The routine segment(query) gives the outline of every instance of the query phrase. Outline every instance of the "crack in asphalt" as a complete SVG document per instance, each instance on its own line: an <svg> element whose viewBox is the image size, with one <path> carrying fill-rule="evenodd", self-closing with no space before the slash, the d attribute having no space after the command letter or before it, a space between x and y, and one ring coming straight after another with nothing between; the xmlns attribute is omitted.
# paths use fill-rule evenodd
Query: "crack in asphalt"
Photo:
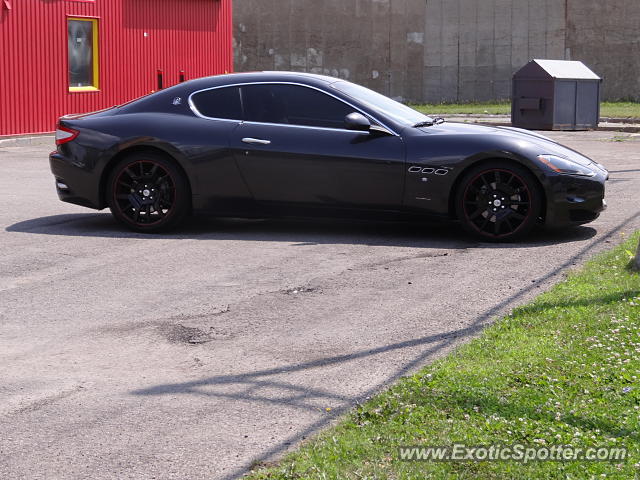
<svg viewBox="0 0 640 480"><path fill-rule="evenodd" d="M401 263L407 261L431 258L435 258L451 256L459 253L461 254L466 252L468 248L461 248L458 250L452 250L444 252L433 253L429 252L415 255L409 255L391 258L375 262L359 264L356 266L349 269L350 270L364 270L392 264L395 263Z"/></svg>
<svg viewBox="0 0 640 480"><path fill-rule="evenodd" d="M69 397L84 390L84 386L80 385L73 388L65 390L35 401L6 413L6 415L13 415L36 411L51 405L56 402Z"/></svg>

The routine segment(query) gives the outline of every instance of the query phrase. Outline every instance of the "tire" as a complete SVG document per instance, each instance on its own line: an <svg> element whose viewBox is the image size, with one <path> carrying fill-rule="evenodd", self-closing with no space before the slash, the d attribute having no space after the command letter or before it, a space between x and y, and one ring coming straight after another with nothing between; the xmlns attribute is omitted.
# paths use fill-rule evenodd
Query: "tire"
<svg viewBox="0 0 640 480"><path fill-rule="evenodd" d="M513 241L526 236L536 225L541 214L543 199L542 191L533 175L523 167L507 161L494 161L474 167L463 175L456 192L455 203L457 217L466 231L486 241Z"/></svg>
<svg viewBox="0 0 640 480"><path fill-rule="evenodd" d="M165 231L177 227L191 211L191 197L189 185L185 176L175 163L161 154L151 152L130 154L118 162L112 170L107 181L107 203L114 217L120 222L133 231L148 233Z"/></svg>

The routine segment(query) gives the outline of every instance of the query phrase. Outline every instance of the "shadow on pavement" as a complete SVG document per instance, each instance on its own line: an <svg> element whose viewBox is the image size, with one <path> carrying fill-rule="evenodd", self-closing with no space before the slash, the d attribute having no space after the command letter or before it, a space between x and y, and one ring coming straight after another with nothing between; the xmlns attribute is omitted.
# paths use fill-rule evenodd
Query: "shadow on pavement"
<svg viewBox="0 0 640 480"><path fill-rule="evenodd" d="M193 217L176 231L162 234L141 234L129 231L114 220L110 214L99 213L57 215L26 220L7 227L5 231L45 235L115 238L166 239L231 240L248 241L269 241L293 243L298 246L325 244L358 244L376 246L401 246L405 247L462 249L467 248L515 248L550 245L587 240L596 235L597 231L590 227L572 227L560 230L549 230L539 229L531 234L527 240L515 243L489 243L479 242L463 232L457 224L450 222L391 222L333 219L258 219L223 219L207 217Z"/></svg>
<svg viewBox="0 0 640 480"><path fill-rule="evenodd" d="M336 400L352 402L358 399L335 394L327 390L296 385L291 383L275 380L274 376L344 363L393 351L425 345L436 344L437 351L437 345L449 339L473 335L480 330L480 325L445 333L432 335L347 354L329 357L297 364L267 369L236 375L221 375L195 381L173 384L167 384L131 392L136 395L191 394L263 403L275 403L317 412L317 405L304 402L317 399ZM232 392L216 391L214 387L226 385L240 385L247 388L241 392L236 390ZM267 389L271 392L272 396L262 395L258 393L262 388ZM278 392L279 397L272 394Z"/></svg>

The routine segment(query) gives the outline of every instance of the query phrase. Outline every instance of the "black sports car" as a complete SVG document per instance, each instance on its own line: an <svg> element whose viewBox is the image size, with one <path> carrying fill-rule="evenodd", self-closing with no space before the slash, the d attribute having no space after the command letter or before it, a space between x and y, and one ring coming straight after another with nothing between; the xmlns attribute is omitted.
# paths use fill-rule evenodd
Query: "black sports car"
<svg viewBox="0 0 640 480"><path fill-rule="evenodd" d="M252 217L292 215L416 217L425 215L457 218L466 230L491 241L521 238L537 224L555 226L584 224L595 219L604 208L604 185L608 175L605 168L579 153L538 134L518 129L446 123L441 118L431 118L366 88L335 78L301 73L267 72L223 75L189 81L105 111L61 117L56 132L57 150L49 156L60 200L98 209L108 206L116 218L134 231L151 232L175 226L193 210L213 212L217 216Z"/></svg>

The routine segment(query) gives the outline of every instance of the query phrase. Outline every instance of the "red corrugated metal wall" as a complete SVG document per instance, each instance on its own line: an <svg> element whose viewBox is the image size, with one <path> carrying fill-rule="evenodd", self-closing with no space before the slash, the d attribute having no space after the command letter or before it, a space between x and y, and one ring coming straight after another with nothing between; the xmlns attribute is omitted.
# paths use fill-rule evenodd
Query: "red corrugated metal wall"
<svg viewBox="0 0 640 480"><path fill-rule="evenodd" d="M187 79L228 72L233 68L231 0L0 0L0 135L54 131L56 119L63 114L87 112L119 104L157 89L157 71L162 69L165 87L179 82L179 71L184 71ZM99 18L99 92L68 92L67 18L71 16Z"/></svg>

